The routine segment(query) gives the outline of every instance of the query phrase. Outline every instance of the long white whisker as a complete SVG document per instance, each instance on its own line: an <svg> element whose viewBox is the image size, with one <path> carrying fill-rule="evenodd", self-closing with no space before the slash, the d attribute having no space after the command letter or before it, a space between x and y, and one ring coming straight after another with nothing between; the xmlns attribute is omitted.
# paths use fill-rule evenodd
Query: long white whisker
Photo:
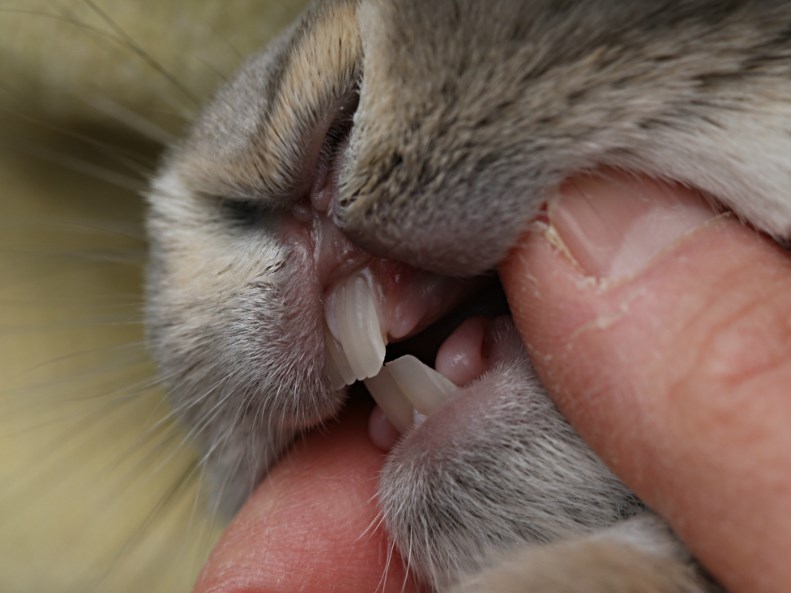
<svg viewBox="0 0 791 593"><path fill-rule="evenodd" d="M107 96L96 95L89 98L83 97L84 102L97 111L124 125L129 129L164 146L170 145L177 140L177 136L118 102ZM188 120L192 120L193 114L187 114L182 117Z"/></svg>
<svg viewBox="0 0 791 593"><path fill-rule="evenodd" d="M141 47L137 43L134 39L123 30L118 23L114 20L91 0L82 0L88 6L122 39L126 42L131 50L167 80L186 98L196 105L200 103L196 96L183 85L159 62Z"/></svg>
<svg viewBox="0 0 791 593"><path fill-rule="evenodd" d="M120 146L101 141L96 138L75 131L69 128L51 123L41 119L7 107L0 106L0 110L26 123L50 132L54 132L62 137L77 141L91 149L101 151L101 155L108 157L142 179L149 177L154 171L154 166L150 158L145 158L138 152L134 152ZM6 91L11 92L7 88L3 87Z"/></svg>

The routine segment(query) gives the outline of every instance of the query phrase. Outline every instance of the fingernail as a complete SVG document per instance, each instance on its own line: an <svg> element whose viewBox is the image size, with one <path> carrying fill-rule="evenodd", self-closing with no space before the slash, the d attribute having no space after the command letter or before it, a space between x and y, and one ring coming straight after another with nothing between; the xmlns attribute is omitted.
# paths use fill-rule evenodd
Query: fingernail
<svg viewBox="0 0 791 593"><path fill-rule="evenodd" d="M557 198L551 200L547 208L550 226L562 243L562 246L586 274L600 278L617 279L633 276L647 267L652 259L679 239L717 215L699 194L692 190L647 179L626 177L610 178L591 176L570 181L562 187Z"/></svg>

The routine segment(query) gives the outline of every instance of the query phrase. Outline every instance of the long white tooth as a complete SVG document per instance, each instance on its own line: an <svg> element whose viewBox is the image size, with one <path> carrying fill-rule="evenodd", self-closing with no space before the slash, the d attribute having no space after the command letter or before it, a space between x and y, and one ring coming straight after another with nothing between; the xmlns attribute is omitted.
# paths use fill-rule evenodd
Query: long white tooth
<svg viewBox="0 0 791 593"><path fill-rule="evenodd" d="M369 392L393 426L401 433L405 432L412 425L414 412L412 405L407 399L397 383L393 378L386 366L374 377L368 378L364 382Z"/></svg>
<svg viewBox="0 0 791 593"><path fill-rule="evenodd" d="M407 355L390 362L385 366L399 386L406 397L412 404L418 413L427 416L435 409L458 393L459 388L448 379L413 356Z"/></svg>
<svg viewBox="0 0 791 593"><path fill-rule="evenodd" d="M356 379L351 369L344 353L339 344L329 331L325 331L325 347L327 354L325 361L325 366L330 378L331 387L336 390L353 383Z"/></svg>
<svg viewBox="0 0 791 593"><path fill-rule="evenodd" d="M359 274L349 278L339 287L335 302L338 337L350 368L356 379L365 379L376 375L383 366L386 345L379 320L376 299L368 279Z"/></svg>

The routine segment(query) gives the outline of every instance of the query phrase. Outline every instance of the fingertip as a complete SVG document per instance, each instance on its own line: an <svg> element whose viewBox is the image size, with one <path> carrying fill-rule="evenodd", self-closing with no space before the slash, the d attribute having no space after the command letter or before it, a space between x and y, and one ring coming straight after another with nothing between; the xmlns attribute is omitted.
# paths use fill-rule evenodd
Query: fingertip
<svg viewBox="0 0 791 593"><path fill-rule="evenodd" d="M378 475L384 460L383 453L370 442L367 424L371 406L354 406L343 414L339 422L309 435L273 470L230 524L212 554L194 589L195 593L324 593L329 590L339 593L355 593L378 590L386 592L402 591L412 591L410 581L406 579L398 555L394 554L380 523L375 497Z"/></svg>

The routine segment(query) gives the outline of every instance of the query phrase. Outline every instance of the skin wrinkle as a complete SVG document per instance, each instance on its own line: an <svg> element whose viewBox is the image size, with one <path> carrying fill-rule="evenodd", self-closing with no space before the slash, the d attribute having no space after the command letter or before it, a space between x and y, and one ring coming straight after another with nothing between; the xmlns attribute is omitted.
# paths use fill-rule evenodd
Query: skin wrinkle
<svg viewBox="0 0 791 593"><path fill-rule="evenodd" d="M769 292L756 296L747 295L742 299L737 298L749 283L749 278L741 278L755 273L754 269L748 272L735 261L718 280L712 291L715 295L727 287L732 295L727 304L721 304L716 300L701 300L698 310L688 316L686 323L681 323L685 333L692 336L700 336L699 341L691 345L690 352L697 355L679 360L677 375L667 388L671 404L681 402L705 384L709 390L729 394L734 401L730 406L721 409L708 421L737 425L742 412L738 404L739 394L746 398L751 393L761 393L761 390L744 383L765 381L773 365L781 367L788 349L788 334L783 322L787 299L783 296L782 282L761 283L769 288ZM762 328L762 337L749 344L741 330L744 326ZM776 322L761 319L765 311L778 318ZM730 354L717 346L730 341ZM777 351L769 354L767 344Z"/></svg>
<svg viewBox="0 0 791 593"><path fill-rule="evenodd" d="M768 290L758 298L750 301L727 317L704 338L704 345L700 352L706 353L700 363L703 374L716 383L723 384L723 388L739 388L745 390L750 386L742 384L754 379L758 380L776 370L791 357L791 310L785 284L781 280L770 284L764 283Z"/></svg>

